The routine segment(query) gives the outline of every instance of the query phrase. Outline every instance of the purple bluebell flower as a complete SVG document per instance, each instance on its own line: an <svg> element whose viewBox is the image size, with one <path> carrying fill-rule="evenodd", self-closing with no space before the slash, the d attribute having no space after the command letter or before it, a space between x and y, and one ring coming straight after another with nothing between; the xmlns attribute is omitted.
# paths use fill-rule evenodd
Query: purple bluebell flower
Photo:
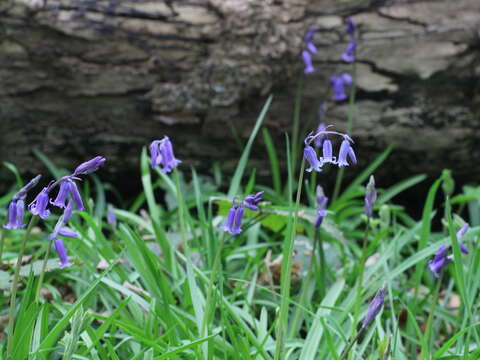
<svg viewBox="0 0 480 360"><path fill-rule="evenodd" d="M304 73L306 74L313 73L315 70L313 66L312 58L310 53L306 50L305 49L302 53L302 57L304 64Z"/></svg>
<svg viewBox="0 0 480 360"><path fill-rule="evenodd" d="M346 73L344 73L339 76L332 76L330 79L332 89L333 93L332 98L335 101L342 101L346 99L347 99L347 94L345 92L345 86L348 87L352 84L352 79L350 75Z"/></svg>
<svg viewBox="0 0 480 360"><path fill-rule="evenodd" d="M366 189L364 205L365 213L368 218L371 218L373 209L373 206L375 202L377 197L377 193L375 187L375 181L373 175L371 175Z"/></svg>
<svg viewBox="0 0 480 360"><path fill-rule="evenodd" d="M99 167L106 161L105 157L100 156L96 156L96 157L90 160L79 165L75 170L73 174L74 176L77 175L84 175L92 173L98 170Z"/></svg>
<svg viewBox="0 0 480 360"><path fill-rule="evenodd" d="M59 235L72 238L78 238L78 234L74 231L66 227L63 227L59 229L58 234Z"/></svg>
<svg viewBox="0 0 480 360"><path fill-rule="evenodd" d="M320 172L322 164L318 159L317 155L314 149L314 148L309 145L306 145L304 149L304 157L307 162L308 162L309 166L310 167L305 170L308 172L315 171Z"/></svg>
<svg viewBox="0 0 480 360"><path fill-rule="evenodd" d="M348 63L355 61L356 55L356 40L354 39L352 39L347 46L345 50L341 55L341 59L346 62L350 62Z"/></svg>
<svg viewBox="0 0 480 360"><path fill-rule="evenodd" d="M428 262L428 267L435 277L439 278L442 268L450 262L451 262L451 257L448 257L447 254L448 247L444 245L442 245L438 250L435 255L433 259Z"/></svg>
<svg viewBox="0 0 480 360"><path fill-rule="evenodd" d="M346 20L346 30L347 34L353 37L355 34L355 28L356 28L354 23L351 18L352 17L348 17Z"/></svg>
<svg viewBox="0 0 480 360"><path fill-rule="evenodd" d="M321 133L325 131L328 127L325 123L324 124L323 122L318 125L316 133L320 133L321 134L315 138L314 143L315 147L322 147L323 143L324 140L326 136L322 134ZM326 109L326 104L325 107Z"/></svg>
<svg viewBox="0 0 480 360"><path fill-rule="evenodd" d="M341 144L340 148L339 153L337 164L340 167L347 166L349 165L346 157L350 158L351 162L356 165L357 161L354 151L350 144L350 141L344 139Z"/></svg>
<svg viewBox="0 0 480 360"><path fill-rule="evenodd" d="M232 207L229 211L227 216L226 223L221 229L233 235L237 235L237 234L241 233L241 225L243 218L244 209L242 204L238 205L237 206L234 200Z"/></svg>
<svg viewBox="0 0 480 360"><path fill-rule="evenodd" d="M312 27L310 28L309 28L305 35L304 39L305 45L309 52L313 54L317 53L318 51L316 47L313 42L315 31L316 33L316 29Z"/></svg>
<svg viewBox="0 0 480 360"><path fill-rule="evenodd" d="M321 226L322 223L324 218L327 214L327 210L326 210L328 202L328 197L327 197L323 195L319 195L316 199L317 205L317 216L314 223L314 228L317 229Z"/></svg>
<svg viewBox="0 0 480 360"><path fill-rule="evenodd" d="M30 204L29 207L30 212L34 215L37 215L43 219L47 219L49 217L50 213L50 212L47 208L49 201L48 191L49 191L48 187L44 187L42 190Z"/></svg>
<svg viewBox="0 0 480 360"><path fill-rule="evenodd" d="M59 257L60 263L60 268L63 269L63 268L72 266L73 264L69 262L69 261L65 247L63 242L60 238L56 238L55 237L54 242L55 249Z"/></svg>
<svg viewBox="0 0 480 360"><path fill-rule="evenodd" d="M77 186L75 182L74 181L68 180L69 184L69 188L70 194L74 203L76 210L82 211L85 210L82 199Z"/></svg>
<svg viewBox="0 0 480 360"><path fill-rule="evenodd" d="M262 191L255 194L246 196L243 202L243 205L248 208L254 211L256 211L260 208L258 208L258 203L262 200L262 196L264 193L264 191Z"/></svg>
<svg viewBox="0 0 480 360"><path fill-rule="evenodd" d="M108 204L107 211L107 221L111 226L115 228L117 224L117 219L115 214L113 210L113 206L110 204Z"/></svg>
<svg viewBox="0 0 480 360"><path fill-rule="evenodd" d="M457 237L459 246L462 253L467 254L469 253L469 251L466 247L464 243L460 240L465 234L468 230L469 228L469 224L467 223L465 223L462 227L457 233L456 235Z"/></svg>
<svg viewBox="0 0 480 360"><path fill-rule="evenodd" d="M6 229L18 229L22 228L27 224L23 224L23 221L25 208L24 199L20 199L15 201L11 201L8 208L8 222L3 227Z"/></svg>
<svg viewBox="0 0 480 360"><path fill-rule="evenodd" d="M29 191L34 187L36 186L42 176L43 175L38 175L32 179L23 187L16 193L12 199L12 201L15 201L19 199L24 199L26 196L28 191Z"/></svg>
<svg viewBox="0 0 480 360"><path fill-rule="evenodd" d="M327 163L335 163L336 161L337 160L333 157L333 153L332 144L331 142L328 138L323 141L322 151L322 155L323 155L321 159L322 164Z"/></svg>
<svg viewBox="0 0 480 360"><path fill-rule="evenodd" d="M161 140L157 140L153 141L150 145L151 163L152 169L161 164L161 171L164 173L169 173L181 163L181 161L175 158L173 151L173 147L171 142L167 135Z"/></svg>
<svg viewBox="0 0 480 360"><path fill-rule="evenodd" d="M57 196L54 201L51 201L52 206L53 205L61 208L65 208L65 204L68 196L70 192L70 181L66 180L65 180L60 183L60 185L59 190Z"/></svg>
<svg viewBox="0 0 480 360"><path fill-rule="evenodd" d="M375 295L369 306L367 313L362 323L362 327L360 328L364 329L374 320L381 310L383 306L384 302L384 297L386 292L386 288L380 288Z"/></svg>

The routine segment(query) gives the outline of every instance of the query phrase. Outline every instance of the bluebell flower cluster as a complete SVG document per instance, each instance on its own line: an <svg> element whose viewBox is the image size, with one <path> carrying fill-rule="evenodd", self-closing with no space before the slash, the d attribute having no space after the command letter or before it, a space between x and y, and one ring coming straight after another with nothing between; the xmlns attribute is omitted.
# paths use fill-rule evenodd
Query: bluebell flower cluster
<svg viewBox="0 0 480 360"><path fill-rule="evenodd" d="M341 167L349 165L348 160L355 164L357 163L356 155L352 147L353 141L348 135L334 131L329 131L328 126L317 129L316 133L311 133L305 138L304 157L309 166L306 170L308 172L315 171L320 172L325 164L329 163ZM333 135L342 137L342 139L338 156L334 156L332 143L328 136L333 136ZM318 158L316 151L311 145L318 137L322 138L322 156Z"/></svg>
<svg viewBox="0 0 480 360"><path fill-rule="evenodd" d="M352 77L347 73L343 73L337 76L331 76L330 81L332 92L332 99L335 101L342 101L348 98L346 91L351 85L353 81Z"/></svg>
<svg viewBox="0 0 480 360"><path fill-rule="evenodd" d="M246 196L243 202L238 203L234 200L230 209L227 215L226 222L221 228L222 230L234 235L240 234L242 230L241 228L241 224L243 220L244 212L244 207L254 211L258 211L259 209L258 205L262 199L263 191L254 194Z"/></svg>
<svg viewBox="0 0 480 360"><path fill-rule="evenodd" d="M314 28L309 28L304 38L304 43L305 47L302 53L302 59L304 63L304 73L307 74L315 72L312 59L312 55L317 53L318 51L313 41L314 36L316 29Z"/></svg>
<svg viewBox="0 0 480 360"><path fill-rule="evenodd" d="M151 159L151 164L152 170L160 165L162 173L169 173L181 163L181 161L175 158L173 151L173 147L171 142L168 136L164 136L163 140L155 140L151 143L149 147Z"/></svg>
<svg viewBox="0 0 480 360"><path fill-rule="evenodd" d="M435 254L433 259L428 262L428 267L434 276L438 278L441 276L441 271L443 267L453 261L453 256L448 254L449 246L442 245ZM456 234L458 242L460 249L463 254L467 254L470 252L465 245L461 240L461 239L469 229L469 225L467 222Z"/></svg>
<svg viewBox="0 0 480 360"><path fill-rule="evenodd" d="M32 179L14 195L8 207L8 211L7 222L3 227L6 229L18 229L23 228L26 224L23 223L25 211L25 201L27 194L32 188L36 186L40 179L42 175L38 175Z"/></svg>

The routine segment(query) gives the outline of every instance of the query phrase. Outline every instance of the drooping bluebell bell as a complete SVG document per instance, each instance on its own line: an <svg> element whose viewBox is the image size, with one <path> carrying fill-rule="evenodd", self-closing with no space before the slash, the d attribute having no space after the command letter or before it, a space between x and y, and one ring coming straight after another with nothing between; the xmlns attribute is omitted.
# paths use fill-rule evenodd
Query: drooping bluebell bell
<svg viewBox="0 0 480 360"><path fill-rule="evenodd" d="M262 196L264 193L264 191L262 191L255 194L250 195L246 196L243 202L243 204L245 207L254 211L258 211L258 203L262 200Z"/></svg>
<svg viewBox="0 0 480 360"><path fill-rule="evenodd" d="M375 181L373 175L371 175L368 183L367 186L365 195L364 204L365 213L368 218L371 218L373 209L373 206L375 202L377 197L377 193L375 187Z"/></svg>
<svg viewBox="0 0 480 360"><path fill-rule="evenodd" d="M54 238L54 245L60 261L60 267L61 269L72 266L73 264L69 262L69 260L63 241L59 238Z"/></svg>
<svg viewBox="0 0 480 360"><path fill-rule="evenodd" d="M344 139L341 144L338 157L337 164L339 167L348 166L349 164L346 157L350 158L351 162L356 165L357 161L356 156L350 143L351 142L346 139Z"/></svg>
<svg viewBox="0 0 480 360"><path fill-rule="evenodd" d="M313 54L317 53L318 51L313 41L314 39L314 35L316 31L316 29L312 27L307 30L307 31L304 38L305 45L309 52Z"/></svg>
<svg viewBox="0 0 480 360"><path fill-rule="evenodd" d="M353 37L355 36L355 31L356 27L351 17L348 17L346 20L346 30L347 34Z"/></svg>
<svg viewBox="0 0 480 360"><path fill-rule="evenodd" d="M74 171L73 176L80 175L86 175L94 172L97 171L100 166L106 161L105 157L99 156L97 156L92 159L79 165Z"/></svg>
<svg viewBox="0 0 480 360"><path fill-rule="evenodd" d="M467 223L465 223L462 227L456 234L458 241L459 246L462 253L467 254L469 253L469 251L461 240L461 239L469 229L469 224Z"/></svg>
<svg viewBox="0 0 480 360"><path fill-rule="evenodd" d="M323 141L322 152L321 162L322 164L329 163L336 163L336 160L334 156L333 158L333 152L331 140L327 138Z"/></svg>
<svg viewBox="0 0 480 360"><path fill-rule="evenodd" d="M242 204L237 205L235 201L234 201L231 208L228 212L226 222L221 229L233 235L237 235L237 234L241 233L241 225L243 218L244 209Z"/></svg>
<svg viewBox="0 0 480 360"><path fill-rule="evenodd" d="M25 210L25 199L29 190L30 190L37 184L41 177L41 175L38 175L32 179L15 194L12 198L11 202L9 203L8 210L7 223L2 226L6 229L19 229L25 226L23 222Z"/></svg>
<svg viewBox="0 0 480 360"><path fill-rule="evenodd" d="M111 226L115 228L117 224L117 219L115 214L113 210L113 206L110 204L108 204L107 211L107 221Z"/></svg>
<svg viewBox="0 0 480 360"><path fill-rule="evenodd" d="M317 216L314 223L314 228L317 229L322 225L323 220L327 214L327 210L326 210L328 202L328 198L324 195L320 195L316 197L317 207Z"/></svg>
<svg viewBox="0 0 480 360"><path fill-rule="evenodd" d="M71 217L73 213L73 200L71 199L69 199L66 207L63 214L64 220L66 222L68 222Z"/></svg>
<svg viewBox="0 0 480 360"><path fill-rule="evenodd" d="M308 172L314 171L321 172L321 168L322 164L319 160L315 151L313 147L309 145L306 145L304 149L304 157L307 162L308 162L309 166L306 170Z"/></svg>
<svg viewBox="0 0 480 360"><path fill-rule="evenodd" d="M66 180L69 182L69 191L76 209L77 210L81 211L85 210L83 203L83 201L77 186L75 182L70 180Z"/></svg>
<svg viewBox="0 0 480 360"><path fill-rule="evenodd" d="M351 77L348 73L344 73L338 76L332 76L330 79L331 87L333 92L332 99L335 101L342 101L346 99L347 99L347 94L345 92L345 87L350 87L352 81L353 81Z"/></svg>
<svg viewBox="0 0 480 360"><path fill-rule="evenodd" d="M38 215L41 219L46 219L50 216L50 212L47 208L47 207L49 203L49 194L48 196L49 187L44 187L42 190L30 204L29 207L30 212L34 215Z"/></svg>
<svg viewBox="0 0 480 360"><path fill-rule="evenodd" d="M356 55L356 40L354 39L352 39L348 44L345 50L341 55L341 59L346 62L350 62L348 63L355 61Z"/></svg>
<svg viewBox="0 0 480 360"><path fill-rule="evenodd" d="M153 141L150 145L151 163L152 169L160 165L161 165L161 171L164 173L169 173L181 163L181 161L175 158L173 151L173 147L171 142L168 136L164 136L163 140L157 140Z"/></svg>
<svg viewBox="0 0 480 360"><path fill-rule="evenodd" d="M375 295L369 306L367 313L362 323L361 329L365 329L376 317L380 312L383 306L385 298L386 290L385 288L380 288Z"/></svg>
<svg viewBox="0 0 480 360"><path fill-rule="evenodd" d="M302 57L304 64L304 73L306 74L313 73L315 70L313 66L312 57L309 51L305 50L302 53Z"/></svg>
<svg viewBox="0 0 480 360"><path fill-rule="evenodd" d="M66 180L60 183L59 190L56 197L54 201L51 201L51 204L58 207L63 208L65 208L68 195L70 194L70 181Z"/></svg>
<svg viewBox="0 0 480 360"><path fill-rule="evenodd" d="M442 245L437 251L433 259L428 262L428 267L435 277L439 278L441 274L440 273L443 267L453 260L448 256L447 255L448 246Z"/></svg>

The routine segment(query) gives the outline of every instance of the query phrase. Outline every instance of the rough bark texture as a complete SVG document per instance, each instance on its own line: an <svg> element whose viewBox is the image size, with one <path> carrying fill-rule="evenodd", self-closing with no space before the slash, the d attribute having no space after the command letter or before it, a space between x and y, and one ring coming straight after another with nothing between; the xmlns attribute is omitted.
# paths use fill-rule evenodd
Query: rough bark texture
<svg viewBox="0 0 480 360"><path fill-rule="evenodd" d="M109 172L120 174L137 167L140 147L167 133L172 138L178 155L186 163L207 168L216 160L230 168L237 162L239 151L230 134L228 123L236 128L241 137L246 137L267 95L273 93L275 98L266 120L279 144L283 142L282 132L290 127L297 80L303 69L300 57L305 32L311 25L318 29L314 39L319 51L314 58L316 72L305 77L303 83L302 122L315 121L315 109L325 98L331 74L352 70L352 66L338 60L348 41L344 31L346 17L351 16L359 30L357 74L358 80L357 105L353 131L361 168L393 141L397 144L394 153L384 168L384 174L402 178L412 173L425 172L433 174L447 166L465 180L472 180L480 174L480 167L473 167L480 159L480 148L477 144L480 135L478 80L480 69L480 0L410 0L386 1L294 0L193 0L189 1L103 0L12 0L0 2L0 160L12 161L23 170L34 170L41 168L30 149L35 146L57 163L70 168L92 155L102 154L109 158ZM348 104L331 104L326 122L345 130ZM252 155L257 164L268 164L261 145Z"/></svg>

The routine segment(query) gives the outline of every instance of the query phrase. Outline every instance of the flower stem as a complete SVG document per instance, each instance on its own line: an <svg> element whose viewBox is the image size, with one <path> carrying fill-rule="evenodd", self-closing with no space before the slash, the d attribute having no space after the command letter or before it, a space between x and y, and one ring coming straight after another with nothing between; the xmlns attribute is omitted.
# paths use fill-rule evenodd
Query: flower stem
<svg viewBox="0 0 480 360"><path fill-rule="evenodd" d="M36 294L36 301L38 301L40 296L41 290L43 283L44 279L44 275L46 271L46 267L48 262L50 250L52 246L53 240L54 239L50 239L49 242L44 258L42 265L41 271L39 275L39 281Z"/></svg>
<svg viewBox="0 0 480 360"><path fill-rule="evenodd" d="M3 251L5 240L5 238L6 230L3 230L1 235L0 236L0 265L2 262L3 255Z"/></svg>
<svg viewBox="0 0 480 360"><path fill-rule="evenodd" d="M355 300L354 305L354 316L353 320L352 337L356 331L356 325L358 321L359 312L360 312L361 297L363 286L363 280L366 258L367 260L367 243L370 225L370 219L368 216L367 219L366 228L364 234L362 250L359 266L357 288Z"/></svg>
<svg viewBox="0 0 480 360"><path fill-rule="evenodd" d="M7 346L7 357L12 354L14 328L16 305L16 296L18 287L20 271L21 266L27 241L33 227L38 220L38 216L32 216L29 222L19 251L15 269L15 271L11 289L11 293L9 313L8 330L7 337L8 335Z"/></svg>

